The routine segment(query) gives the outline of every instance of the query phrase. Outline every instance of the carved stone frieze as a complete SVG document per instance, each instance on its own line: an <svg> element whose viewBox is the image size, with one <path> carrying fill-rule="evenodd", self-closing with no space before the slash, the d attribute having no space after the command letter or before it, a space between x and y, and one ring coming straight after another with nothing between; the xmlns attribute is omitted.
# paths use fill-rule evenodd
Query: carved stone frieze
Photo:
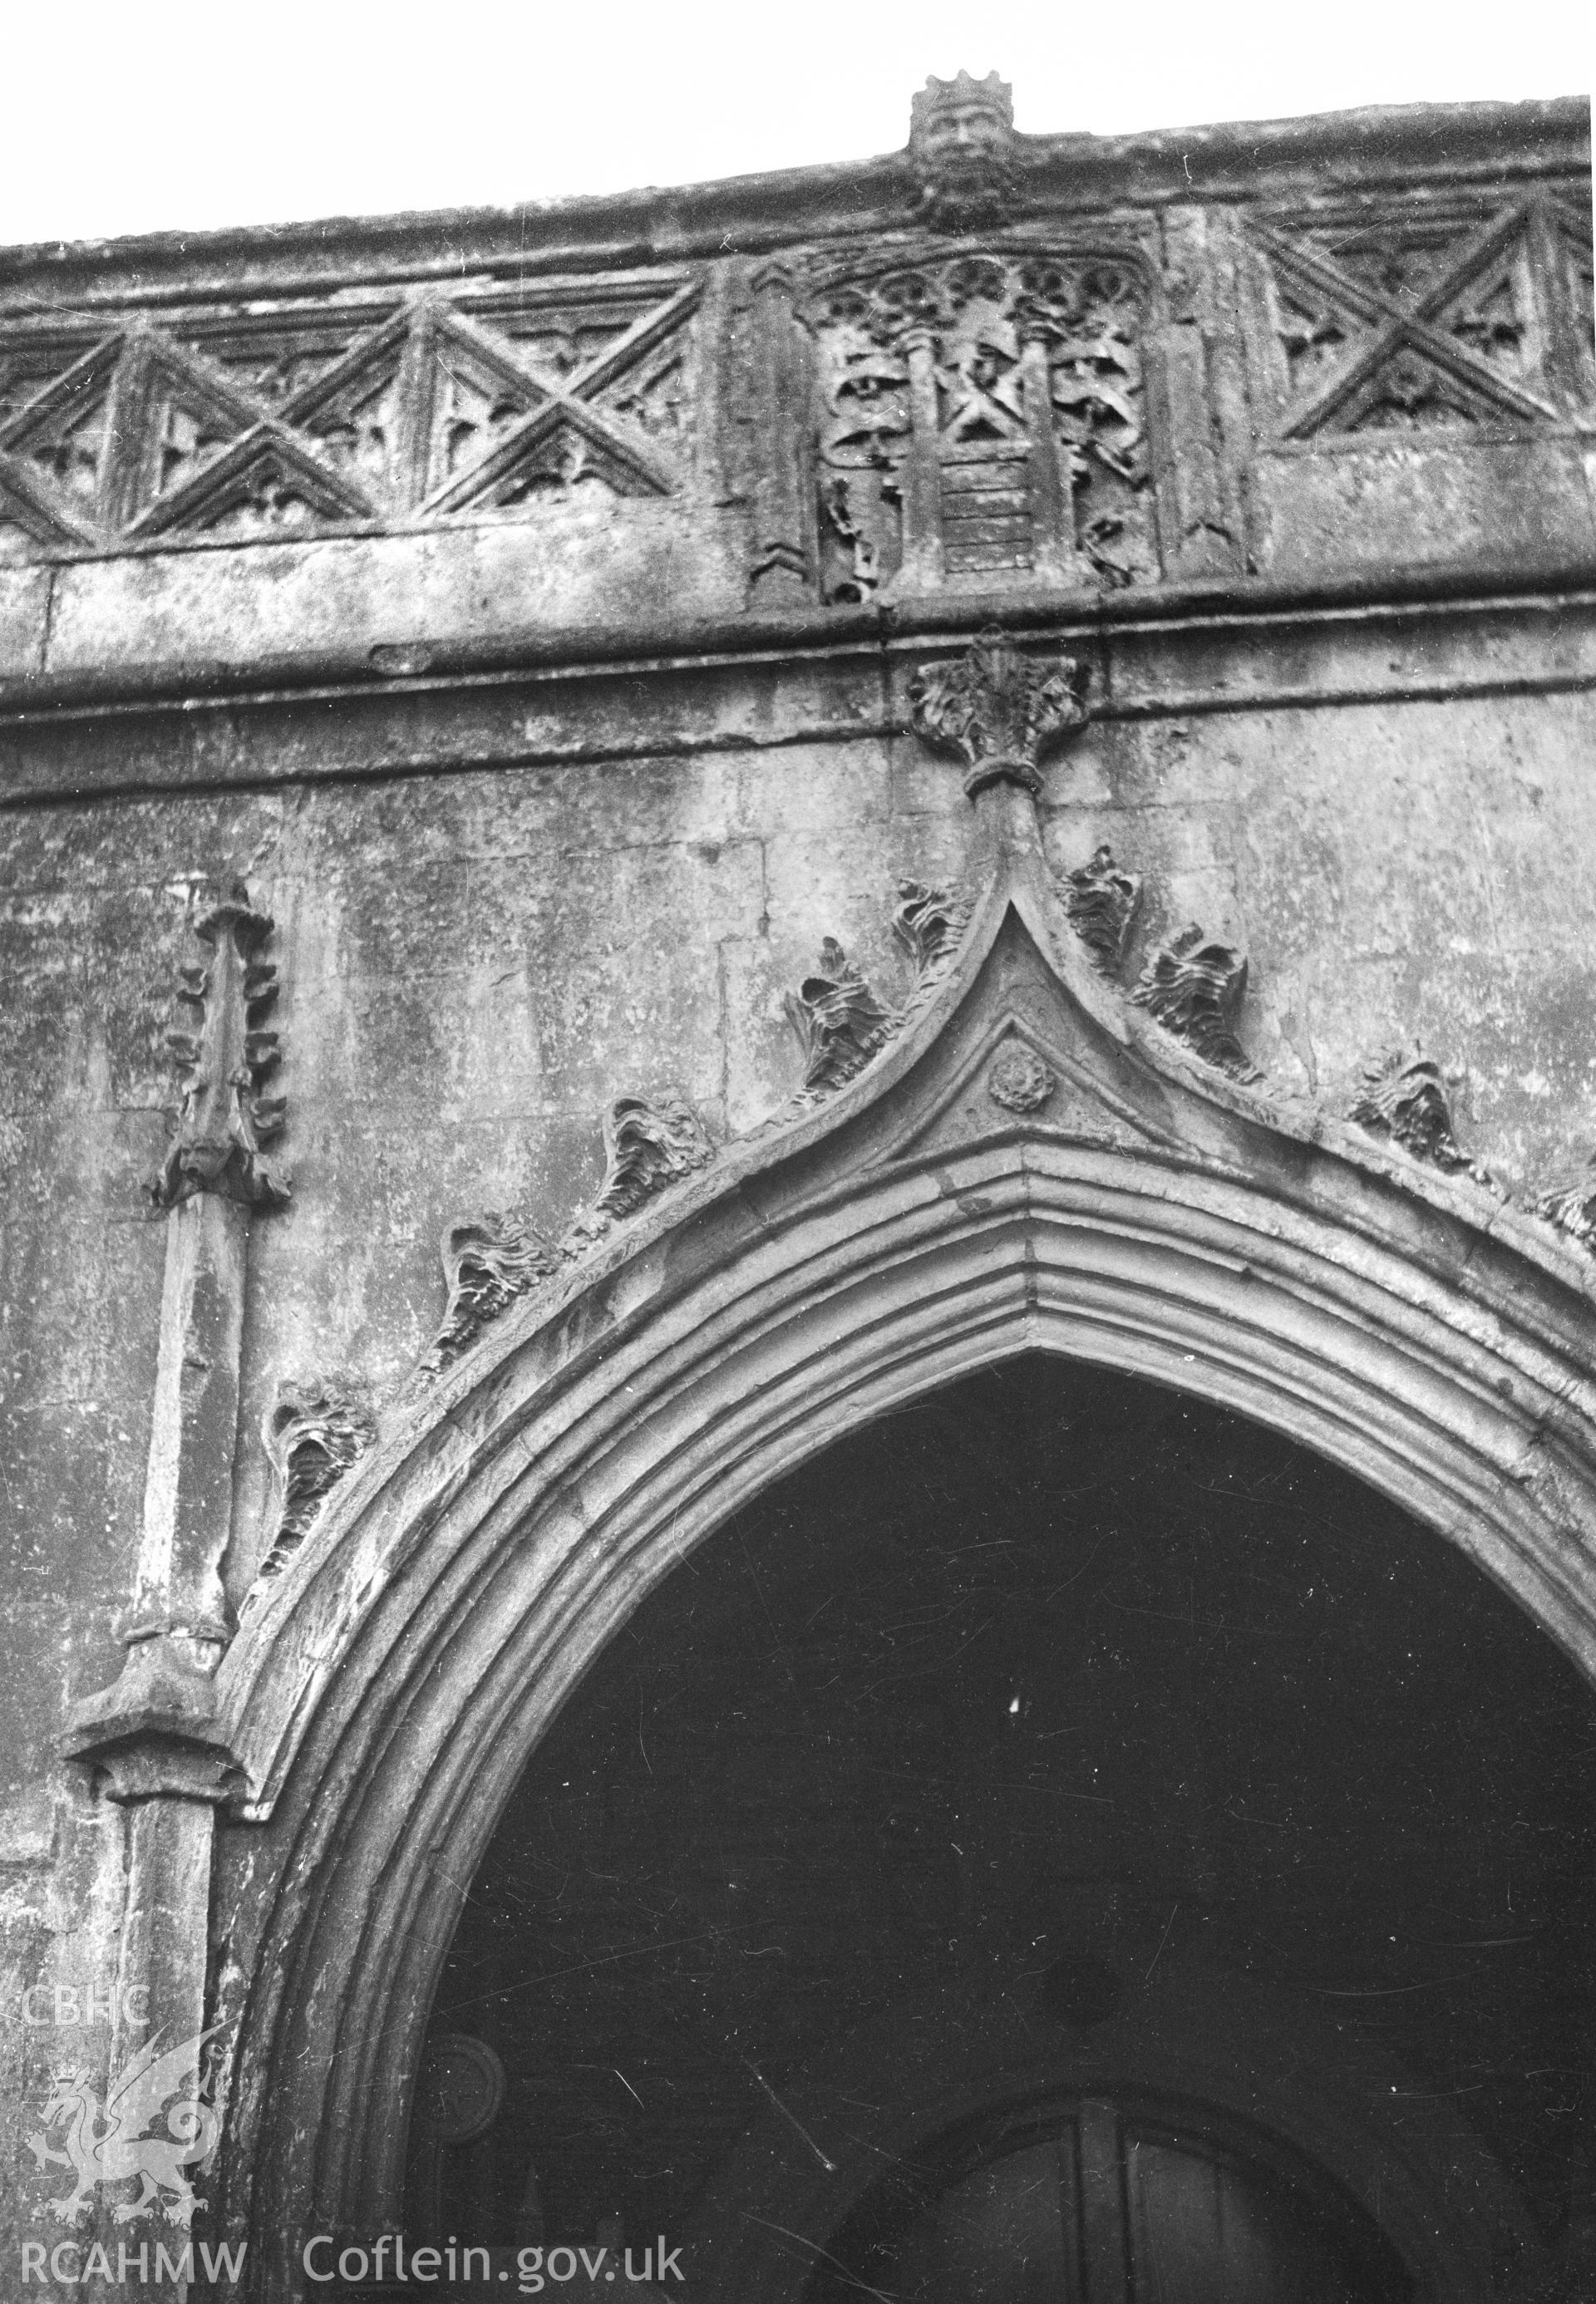
<svg viewBox="0 0 1596 2304"><path fill-rule="evenodd" d="M906 878L897 884L898 901L893 913L893 932L915 967L916 989L939 979L952 963L970 921L973 900L969 892L957 885L934 885Z"/></svg>
<svg viewBox="0 0 1596 2304"><path fill-rule="evenodd" d="M280 1059L278 1038L264 1025L279 989L276 968L261 956L275 924L254 910L242 883L235 883L196 921L195 935L208 954L203 962L181 968L175 995L181 1021L166 1034L166 1044L180 1062L182 1101L174 1136L149 1192L157 1207L168 1210L200 1193L212 1193L259 1209L282 1207L289 1198L288 1186L262 1156L284 1125L285 1101L264 1096L261 1088Z"/></svg>
<svg viewBox="0 0 1596 2304"><path fill-rule="evenodd" d="M420 1363L423 1373L437 1373L449 1366L511 1302L560 1268L561 1255L530 1221L515 1211L494 1211L452 1224L444 1234L441 1253L448 1292L446 1309L438 1333Z"/></svg>
<svg viewBox="0 0 1596 2304"><path fill-rule="evenodd" d="M1566 1232L1584 1248L1596 1250L1596 1153L1580 1167L1556 1178L1533 1199L1532 1213Z"/></svg>
<svg viewBox="0 0 1596 2304"><path fill-rule="evenodd" d="M818 1097L836 1091L862 1071L891 1035L896 1022L892 1011L879 1000L866 979L833 938L822 943L818 970L806 978L796 994L787 995L787 1012L803 1046L805 1061L804 1094Z"/></svg>
<svg viewBox="0 0 1596 2304"><path fill-rule="evenodd" d="M965 791L972 797L988 784L1006 780L1033 793L1040 790L1040 760L1085 726L1090 715L1082 699L1086 681L1074 658L1033 661L1020 655L999 631L984 633L960 660L951 665L921 667L909 685L914 731L930 748L953 755L964 763Z"/></svg>
<svg viewBox="0 0 1596 2304"><path fill-rule="evenodd" d="M263 1442L273 1476L271 1511L272 1539L255 1579L256 1592L280 1573L313 1526L329 1493L374 1443L377 1426L369 1401L358 1388L336 1382L312 1380L283 1384L263 1423Z"/></svg>
<svg viewBox="0 0 1596 2304"><path fill-rule="evenodd" d="M994 71L979 81L963 68L952 81L931 76L912 99L909 157L919 214L939 229L965 231L1004 221L1018 206L1021 185L1018 140L1014 129L1012 89Z"/></svg>
<svg viewBox="0 0 1596 2304"><path fill-rule="evenodd" d="M607 1166L605 1180L594 1205L598 1216L616 1220L632 1215L657 1192L708 1165L715 1156L715 1146L696 1113L680 1093L672 1089L653 1101L638 1095L623 1096L611 1104L605 1116L604 1135Z"/></svg>
<svg viewBox="0 0 1596 2304"><path fill-rule="evenodd" d="M240 309L149 306L42 335L36 322L0 323L0 504L10 525L43 553L201 537L245 539L471 512L524 512L548 501L671 495L685 479L695 424L688 350L701 285L696 275L624 273L589 282L486 282L448 295L259 299Z"/></svg>
<svg viewBox="0 0 1596 2304"><path fill-rule="evenodd" d="M1396 1046L1363 1067L1361 1089L1349 1108L1348 1118L1371 1134L1396 1144L1413 1157L1445 1173L1466 1173L1476 1181L1499 1190L1488 1170L1473 1160L1456 1141L1450 1094L1439 1063L1420 1053Z"/></svg>
<svg viewBox="0 0 1596 2304"><path fill-rule="evenodd" d="M1094 968L1106 977L1116 977L1123 964L1127 943L1141 905L1143 884L1140 876L1125 871L1116 864L1110 847L1104 843L1098 848L1089 864L1065 876L1062 889L1067 915Z"/></svg>
<svg viewBox="0 0 1596 2304"><path fill-rule="evenodd" d="M1147 1009L1157 1022L1203 1061L1242 1083L1254 1081L1262 1076L1241 1046L1234 1029L1246 987L1247 962L1244 954L1222 942L1209 939L1201 926L1191 922L1151 957L1130 995L1133 1003Z"/></svg>
<svg viewBox="0 0 1596 2304"><path fill-rule="evenodd" d="M955 584L986 590L1024 580L1113 585L1156 573L1140 350L1145 294L1143 267L1134 251L1008 250L999 244L986 251L927 249L921 259L849 267L833 259L798 310L816 342L817 506L823 594L833 600L857 600Z"/></svg>

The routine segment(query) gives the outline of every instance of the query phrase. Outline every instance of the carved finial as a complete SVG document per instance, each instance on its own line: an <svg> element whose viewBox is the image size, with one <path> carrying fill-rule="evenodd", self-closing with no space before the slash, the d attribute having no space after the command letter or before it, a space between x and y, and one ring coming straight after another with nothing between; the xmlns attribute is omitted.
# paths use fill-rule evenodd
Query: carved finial
<svg viewBox="0 0 1596 2304"><path fill-rule="evenodd" d="M1140 876L1122 870L1116 864L1109 846L1099 845L1089 864L1068 875L1064 884L1065 906L1074 929L1085 946L1092 966L1104 976L1116 976L1123 963L1127 942L1142 901L1142 881Z"/></svg>
<svg viewBox="0 0 1596 2304"><path fill-rule="evenodd" d="M1147 1008L1157 1022L1205 1062L1241 1082L1254 1081L1262 1076L1245 1054L1233 1029L1245 989L1248 965L1244 955L1224 943L1207 940L1201 926L1192 922L1151 958L1130 996L1134 1004Z"/></svg>
<svg viewBox="0 0 1596 2304"><path fill-rule="evenodd" d="M1040 790L1040 758L1084 727L1090 716L1082 699L1087 678L1073 658L1034 663L1020 655L999 631L984 631L957 664L921 667L909 685L913 725L927 746L957 756L965 765L964 787L971 797L995 782L1012 782L1034 793Z"/></svg>
<svg viewBox="0 0 1596 2304"><path fill-rule="evenodd" d="M514 1299L558 1269L561 1259L536 1227L516 1212L495 1211L450 1225L443 1238L441 1254L449 1293L444 1320L420 1368L433 1374L449 1366Z"/></svg>
<svg viewBox="0 0 1596 2304"><path fill-rule="evenodd" d="M861 1072L891 1034L895 1021L891 1011L879 1001L863 976L834 939L827 937L822 944L817 972L805 978L797 994L787 995L787 1012L803 1046L805 1056L804 1093L825 1094L839 1088Z"/></svg>
<svg viewBox="0 0 1596 2304"><path fill-rule="evenodd" d="M714 1157L715 1147L697 1114L680 1093L672 1089L653 1102L639 1095L621 1097L609 1106L603 1127L607 1172L594 1207L598 1216L624 1218L668 1184L707 1165Z"/></svg>
<svg viewBox="0 0 1596 2304"><path fill-rule="evenodd" d="M1456 1141L1448 1087L1437 1062L1398 1046L1373 1060L1362 1070L1363 1088L1348 1110L1348 1118L1370 1133L1396 1144L1415 1158L1447 1173L1464 1172L1495 1190L1501 1190L1488 1170L1472 1159Z"/></svg>
<svg viewBox="0 0 1596 2304"><path fill-rule="evenodd" d="M175 993L180 1020L166 1038L179 1061L183 1102L174 1133L149 1194L157 1207L168 1210L200 1193L209 1192L256 1207L281 1207L289 1198L287 1184L261 1158L261 1150L282 1132L285 1102L262 1097L260 1088L278 1063L278 1037L261 1027L279 989L276 969L259 956L273 931L273 921L252 909L244 885L233 881L195 923L195 934L210 955L205 962L182 968Z"/></svg>
<svg viewBox="0 0 1596 2304"><path fill-rule="evenodd" d="M358 1389L334 1382L313 1380L283 1383L261 1427L265 1449L273 1474L273 1539L251 1588L254 1593L280 1572L310 1530L329 1492L362 1455L376 1437L376 1423L368 1400Z"/></svg>
<svg viewBox="0 0 1596 2304"><path fill-rule="evenodd" d="M941 977L951 964L972 917L972 897L958 885L933 885L905 878L897 884L898 901L893 914L893 932L910 956L915 969L917 987Z"/></svg>
<svg viewBox="0 0 1596 2304"><path fill-rule="evenodd" d="M1583 1247L1596 1249L1596 1152L1581 1166L1554 1178L1533 1201L1532 1213L1566 1232Z"/></svg>
<svg viewBox="0 0 1596 2304"><path fill-rule="evenodd" d="M993 72L979 81L963 68L952 81L931 77L913 97L908 158L917 183L919 214L935 225L955 230L999 222L1014 208L1019 193L1018 141L1013 124L1012 89Z"/></svg>

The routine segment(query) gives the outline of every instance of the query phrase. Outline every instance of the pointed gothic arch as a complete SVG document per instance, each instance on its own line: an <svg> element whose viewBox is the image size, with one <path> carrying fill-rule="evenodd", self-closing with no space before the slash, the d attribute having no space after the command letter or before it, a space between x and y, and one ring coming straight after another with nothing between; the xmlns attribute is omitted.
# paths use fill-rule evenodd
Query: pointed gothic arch
<svg viewBox="0 0 1596 2304"><path fill-rule="evenodd" d="M225 2181L226 2222L251 2234L267 2291L299 2232L392 2230L399 2220L405 2154L404 2107L458 1905L512 1786L569 1690L652 1586L741 1503L847 1431L984 1363L1044 1350L1188 1390L1287 1435L1363 1478L1464 1552L1596 1679L1596 1283L1579 1252L1472 1178L1443 1173L1348 1125L1281 1106L1203 1061L1104 983L1042 862L1029 801L1001 778L980 795L981 861L964 900L948 902L907 1012L839 1086L817 1085L770 1125L581 1243L408 1406L250 1613L217 1678L221 1718L247 1787L224 1850L217 1905L227 1927L216 2019L237 2016Z"/></svg>

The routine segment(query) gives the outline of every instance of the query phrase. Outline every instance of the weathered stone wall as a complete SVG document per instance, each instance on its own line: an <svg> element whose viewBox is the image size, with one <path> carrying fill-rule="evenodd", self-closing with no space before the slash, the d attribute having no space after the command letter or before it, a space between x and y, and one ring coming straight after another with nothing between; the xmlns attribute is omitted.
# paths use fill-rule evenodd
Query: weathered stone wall
<svg viewBox="0 0 1596 2304"><path fill-rule="evenodd" d="M1345 1112L1369 1059L1414 1040L1456 1072L1459 1135L1519 1195L1596 1146L1589 861L1596 854L1593 385L1578 345L1577 115L1567 107L1450 129L1455 152L1415 193L1422 131L1284 148L1247 178L1235 146L1193 148L1212 205L1182 204L1176 146L1040 139L1028 161L1059 244L1098 239L1146 263L1148 330L1133 503L1147 559L1128 588L1048 589L1023 565L913 591L886 564L845 584L811 462L809 338L787 318L790 374L765 373L753 258L696 265L678 492L629 495L581 424L531 440L550 501L420 508L318 498L303 463L327 428L213 399L217 437L164 496L154 484L118 530L106 506L114 390L156 403L140 312L187 343L251 263L325 336L345 286L293 285L293 249L18 258L0 284L0 337L38 352L0 425L0 511L20 563L0 576L4 1001L0 1003L4 1478L0 1743L4 1763L0 2166L17 2167L43 2072L81 2039L13 2020L30 1984L105 1982L116 1960L126 1814L54 1758L68 1704L115 1680L138 1546L161 1313L165 1223L147 1199L175 1103L167 997L204 881L240 877L275 923L292 1205L250 1224L228 1593L240 1605L274 1534L261 1426L285 1379L340 1376L384 1409L408 1380L443 1311L438 1237L460 1216L516 1207L557 1235L598 1184L601 1111L618 1092L679 1087L717 1137L751 1129L792 1092L801 1063L784 1002L833 935L885 995L905 987L889 919L897 880L957 876L972 820L957 772L910 733L907 682L992 620L1091 667L1093 724L1046 773L1045 840L1061 874L1108 843L1148 890L1123 982L1188 919L1248 955L1242 1039L1275 1093ZM672 239L701 254L742 199L746 248L842 231L853 253L906 224L885 162L769 193L700 192L652 216L643 272ZM626 219L594 206L541 224L551 275L600 264ZM1416 284L1371 282L1360 233L1406 199ZM351 247L349 266L420 275L431 244L415 229L395 252ZM1295 329L1339 384L1276 373ZM465 231L494 294L508 259L486 224ZM514 445L538 396L483 422ZM1281 331L1281 281L1320 301ZM566 436L588 441L598 479L580 487ZM370 426L358 392L327 419Z"/></svg>

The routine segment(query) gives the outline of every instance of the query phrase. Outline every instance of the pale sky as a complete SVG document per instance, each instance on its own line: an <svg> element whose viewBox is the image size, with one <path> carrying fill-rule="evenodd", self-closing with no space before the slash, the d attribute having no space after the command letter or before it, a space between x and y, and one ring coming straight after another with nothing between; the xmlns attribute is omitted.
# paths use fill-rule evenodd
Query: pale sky
<svg viewBox="0 0 1596 2304"><path fill-rule="evenodd" d="M972 0L820 0L820 4L622 0L445 0L374 6L350 0L274 0L263 8L211 0L86 0L63 9L11 0L4 50L7 105L0 144L0 244L470 205L492 207L866 157L905 141L911 90L928 74L996 69L1014 85L1017 126L1026 132L1122 131L1387 104L1585 94L1592 88L1596 0L1084 0L972 4Z"/></svg>

